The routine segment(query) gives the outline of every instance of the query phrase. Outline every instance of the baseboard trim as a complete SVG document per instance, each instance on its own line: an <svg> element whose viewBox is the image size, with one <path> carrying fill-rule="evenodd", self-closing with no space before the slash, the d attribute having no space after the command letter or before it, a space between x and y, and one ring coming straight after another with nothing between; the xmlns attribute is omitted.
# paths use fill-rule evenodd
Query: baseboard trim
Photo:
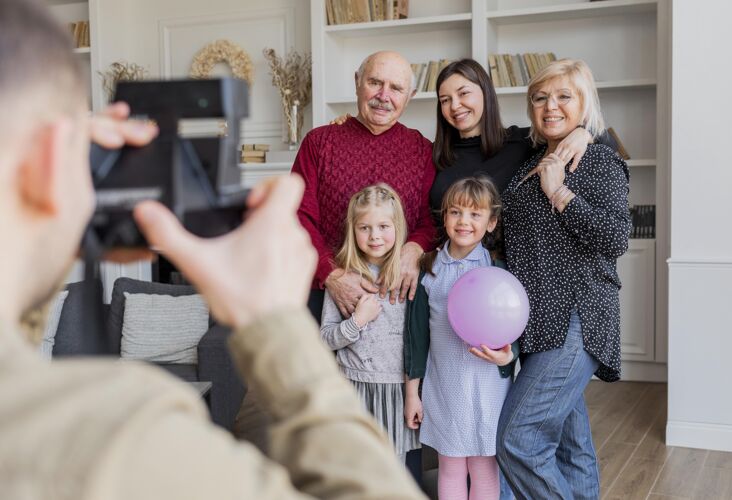
<svg viewBox="0 0 732 500"><path fill-rule="evenodd" d="M659 382L667 382L667 365L663 363L628 361L623 360L621 366L621 380L626 381Z"/></svg>
<svg viewBox="0 0 732 500"><path fill-rule="evenodd" d="M683 447L732 452L732 425L726 425L686 422L673 421L668 420L666 428L666 445Z"/></svg>

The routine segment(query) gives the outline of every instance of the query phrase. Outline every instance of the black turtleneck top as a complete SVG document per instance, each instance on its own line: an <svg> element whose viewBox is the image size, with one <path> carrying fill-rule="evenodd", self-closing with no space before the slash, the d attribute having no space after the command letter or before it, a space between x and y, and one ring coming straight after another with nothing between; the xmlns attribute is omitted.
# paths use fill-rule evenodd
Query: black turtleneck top
<svg viewBox="0 0 732 500"><path fill-rule="evenodd" d="M430 192L430 205L433 211L439 213L443 196L449 187L455 182L464 178L480 174L486 175L491 178L501 193L505 190L514 175L526 161L530 159L536 152L532 147L529 138L529 128L520 128L516 126L512 126L506 129L506 136L503 146L497 153L490 157L484 158L480 148L480 136L463 139L457 139L454 144L455 160L454 164L438 172Z"/></svg>

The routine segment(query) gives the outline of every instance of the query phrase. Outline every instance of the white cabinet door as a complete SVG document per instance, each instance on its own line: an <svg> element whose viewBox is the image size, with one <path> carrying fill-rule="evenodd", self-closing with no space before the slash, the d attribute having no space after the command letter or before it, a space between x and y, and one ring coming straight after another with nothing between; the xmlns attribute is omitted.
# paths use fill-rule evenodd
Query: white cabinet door
<svg viewBox="0 0 732 500"><path fill-rule="evenodd" d="M654 361L655 309L655 241L651 239L631 239L627 253L618 260L618 271L622 284L620 295L621 315L621 354L623 360L636 361Z"/></svg>

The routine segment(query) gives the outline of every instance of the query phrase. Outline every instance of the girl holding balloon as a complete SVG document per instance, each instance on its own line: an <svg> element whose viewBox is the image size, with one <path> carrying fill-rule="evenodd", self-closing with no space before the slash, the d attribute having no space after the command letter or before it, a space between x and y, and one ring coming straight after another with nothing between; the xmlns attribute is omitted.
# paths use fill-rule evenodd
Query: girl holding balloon
<svg viewBox="0 0 732 500"><path fill-rule="evenodd" d="M495 185L486 178L467 178L454 183L443 198L442 213L447 240L440 250L424 256L424 269L415 299L409 303L405 341L405 370L407 374L405 417L410 428L415 429L421 426L420 441L436 449L439 455L438 492L440 499L468 499L467 476L471 479L470 499L499 499L499 473L495 457L496 429L503 402L510 387L514 361L517 355L516 345L503 345L494 350L485 345L471 346L459 338L448 319L448 293L459 278L471 270L495 265L488 248L496 242L494 236L501 210L501 201ZM418 394L419 380L424 377L421 402Z"/></svg>
<svg viewBox="0 0 732 500"><path fill-rule="evenodd" d="M330 348L336 351L337 362L342 372L353 384L364 406L376 419L388 434L398 455L404 462L407 452L420 447L416 430L409 428L404 421L404 395L403 348L406 304L398 301L393 304L375 294L364 294L360 299L353 314L345 319L326 290L321 323L321 337ZM400 252L406 238L407 227L400 198L392 188L385 184L377 184L363 189L352 197L348 205L344 243L336 256L338 267L353 272L374 283L379 282L390 288L400 280Z"/></svg>

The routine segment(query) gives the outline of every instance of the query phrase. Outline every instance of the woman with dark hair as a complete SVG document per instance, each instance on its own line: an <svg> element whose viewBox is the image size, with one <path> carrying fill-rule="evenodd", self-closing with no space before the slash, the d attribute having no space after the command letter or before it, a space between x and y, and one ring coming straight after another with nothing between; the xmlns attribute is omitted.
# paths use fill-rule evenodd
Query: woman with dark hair
<svg viewBox="0 0 732 500"><path fill-rule="evenodd" d="M501 121L496 93L490 77L477 61L470 59L463 59L451 63L442 70L437 79L436 85L438 97L437 112L437 129L433 149L433 160L438 171L430 195L430 205L434 211L439 211L444 194L451 185L458 180L479 174L488 175L502 192L518 169L537 152L529 138L529 129L512 126L505 129ZM572 169L578 164L592 138L587 131L580 127L574 131L557 147L556 154L567 163L572 162Z"/></svg>

